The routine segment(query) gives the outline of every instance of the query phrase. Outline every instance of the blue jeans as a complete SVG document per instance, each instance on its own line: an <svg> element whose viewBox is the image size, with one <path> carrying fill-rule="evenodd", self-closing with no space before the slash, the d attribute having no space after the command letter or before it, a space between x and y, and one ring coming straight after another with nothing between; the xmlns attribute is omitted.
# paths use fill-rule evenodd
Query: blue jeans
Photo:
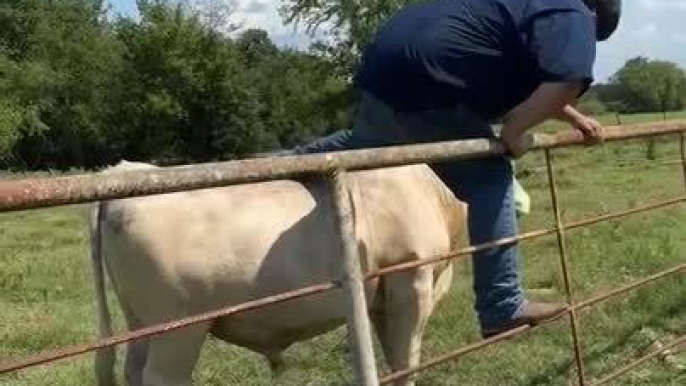
<svg viewBox="0 0 686 386"><path fill-rule="evenodd" d="M488 121L460 106L449 109L424 111L416 114L399 114L377 99L363 92L358 102L352 129L341 131L280 154L307 154L408 144L479 138L495 138L494 134ZM447 162L429 165L457 197L466 202L470 206L468 224L471 243L478 244L513 236L518 233L513 190L513 170L510 161L506 157L498 156L473 160ZM473 254L474 275L473 284L476 300L475 307L482 330L497 329L518 316L524 303L518 272L518 249L516 245L494 248Z"/></svg>

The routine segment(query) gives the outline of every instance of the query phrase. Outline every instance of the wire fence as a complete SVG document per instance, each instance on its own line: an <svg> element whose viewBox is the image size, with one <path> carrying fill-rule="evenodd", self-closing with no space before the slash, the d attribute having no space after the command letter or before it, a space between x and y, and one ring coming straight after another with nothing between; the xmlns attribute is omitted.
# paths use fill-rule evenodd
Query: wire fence
<svg viewBox="0 0 686 386"><path fill-rule="evenodd" d="M686 273L686 263L669 268L619 288L597 294L587 299L576 301L570 274L572 270L566 240L568 233L573 230L663 208L676 206L686 201L686 194L622 211L565 223L563 219L552 153L553 149L586 145L578 132L564 132L553 135L531 136L531 148L544 152L554 219L553 227L526 232L515 237L469 247L430 259L393 266L360 275L350 234L345 243L348 266L340 280L315 285L171 322L122 333L109 338L17 359L0 361L0 375L81 355L104 348L123 344L140 338L158 335L220 317L232 315L344 287L353 300L348 311L348 335L352 357L356 385L388 384L414 374L426 371L446 362L453 361L470 353L543 327L521 327L498 336L427 358L418 366L394 372L378 371L379 361L375 358L364 300L359 298L362 293L361 282L427 265L462 259L477 251L549 236L556 236L568 307L566 313L559 317L568 317L577 379L580 386L605 384L666 351L683 344L686 337L681 337L656 350L630 362L602 378L589 381L584 363L584 348L581 340L578 313L599 303L665 278ZM332 194L337 196L340 232L345 239L352 225L342 192L344 188L338 179L343 171L368 169L408 164L476 158L504 153L499 141L483 140L460 141L273 159L260 159L127 172L115 175L85 175L0 182L0 212L7 212L105 200L167 193L284 178L313 173L335 173L329 177L336 183ZM680 164L686 185L686 154L684 138L686 122L676 121L606 128L606 141L622 141L635 138L678 135L680 142Z"/></svg>

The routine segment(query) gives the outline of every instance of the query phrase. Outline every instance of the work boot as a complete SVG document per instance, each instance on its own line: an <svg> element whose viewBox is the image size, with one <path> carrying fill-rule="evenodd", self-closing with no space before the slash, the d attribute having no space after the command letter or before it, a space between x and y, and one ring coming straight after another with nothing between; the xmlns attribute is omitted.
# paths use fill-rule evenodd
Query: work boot
<svg viewBox="0 0 686 386"><path fill-rule="evenodd" d="M488 330L483 330L482 335L484 339L499 335L508 331L525 325L534 326L540 323L554 318L560 315L567 310L567 304L534 302L526 302L523 310L520 316L507 324L499 328Z"/></svg>

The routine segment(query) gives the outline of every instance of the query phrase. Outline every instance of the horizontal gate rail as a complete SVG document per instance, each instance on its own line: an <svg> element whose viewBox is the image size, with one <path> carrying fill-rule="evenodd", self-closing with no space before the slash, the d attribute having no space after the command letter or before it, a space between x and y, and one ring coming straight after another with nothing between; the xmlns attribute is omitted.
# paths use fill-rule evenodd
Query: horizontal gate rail
<svg viewBox="0 0 686 386"><path fill-rule="evenodd" d="M551 228L536 230L520 234L519 236L500 239L495 241L469 247L453 252L426 259L399 264L384 268L368 274L368 279L372 279L389 274L405 271L427 265L439 263L496 247L512 245L519 242L542 237L557 233L557 227L551 227ZM562 226L568 230L573 230L600 223L610 221L653 210L677 205L686 202L686 196L641 206L626 210L594 217L588 219L571 222Z"/></svg>
<svg viewBox="0 0 686 386"><path fill-rule="evenodd" d="M617 378L623 375L629 371L658 356L666 351L678 346L686 342L686 336L682 336L682 337L675 340L665 346L650 353L620 368L614 372L594 383L593 386L597 386L608 383L608 382Z"/></svg>
<svg viewBox="0 0 686 386"><path fill-rule="evenodd" d="M385 375L381 380L381 384L387 384L406 376L428 370L446 362L453 361L467 354L503 341L510 339L552 323L569 314L573 311L579 310L639 288L649 283L665 277L679 273L686 273L686 263L676 267L665 270L648 278L637 281L620 288L597 296L581 302L574 306L569 308L564 312L554 318L541 323L536 326L522 326L511 330L503 334L468 345L456 350L431 359L416 367L399 371ZM684 341L680 340L678 342L663 348L658 352L663 352L672 347L680 344Z"/></svg>
<svg viewBox="0 0 686 386"><path fill-rule="evenodd" d="M304 297L325 292L340 287L340 282L330 282L307 287L277 295L263 298L227 308L205 313L168 323L164 323L125 333L106 339L87 344L79 345L44 353L13 362L4 361L0 362L0 374L12 372L30 367L76 356L108 347L120 345L141 338L157 335L207 321L222 316L229 316ZM364 280L368 281L386 275L410 270L419 267L443 262L470 255L475 252L499 246L511 245L517 242L542 237L556 233L556 228L550 228L524 233L514 238L507 238L462 249L449 254L415 262L399 264L368 274ZM621 294L671 274L686 272L686 263L649 277L637 282L589 299L576 305L578 309L584 308ZM663 206L659 204L653 204L617 213L601 216L581 222L576 222L565 225L567 229L579 228L583 225L587 225L616 219ZM672 205L686 201L686 196L679 199L665 201ZM450 356L456 358L475 350L469 350ZM501 340L493 338L487 341L497 342ZM483 346L484 340L478 347Z"/></svg>
<svg viewBox="0 0 686 386"><path fill-rule="evenodd" d="M329 172L336 169L351 171L421 163L480 158L505 153L502 144L497 140L476 139L471 140L359 150L322 154L254 159L129 171L104 175L97 174L5 181L0 181L0 212L93 202L101 200L160 194L293 177L304 174ZM665 135L686 132L686 121L670 121L657 123L604 128L605 141L616 141ZM533 150L587 145L588 143L577 130L550 134L537 134L529 136Z"/></svg>
<svg viewBox="0 0 686 386"><path fill-rule="evenodd" d="M119 345L139 339L165 333L208 321L220 317L233 315L296 299L324 292L341 285L337 281L316 285L276 295L205 313L181 319L171 322L159 324L128 332L92 343L77 345L29 357L12 362L6 361L0 362L0 375L35 366L73 357L105 348Z"/></svg>

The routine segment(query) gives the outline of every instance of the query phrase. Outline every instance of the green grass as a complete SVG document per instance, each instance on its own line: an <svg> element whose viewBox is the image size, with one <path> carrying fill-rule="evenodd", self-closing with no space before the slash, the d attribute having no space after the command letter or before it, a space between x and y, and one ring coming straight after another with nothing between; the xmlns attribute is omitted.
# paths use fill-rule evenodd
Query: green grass
<svg viewBox="0 0 686 386"><path fill-rule="evenodd" d="M86 251L87 232L80 207L61 208L0 215L0 358L14 358L65 345L91 341L95 330L91 273ZM677 206L569 232L567 239L575 300L585 299L601 291L614 289L644 276L686 262L686 209ZM684 194L683 175L678 165L645 161L645 141L638 140L592 148L555 151L564 220L571 221ZM621 365L686 332L686 277L681 274L609 301L578 315L588 378L597 379ZM422 374L420 385L521 385L574 385L575 375L568 320L563 319L521 338L466 356L461 360ZM472 306L470 262L459 262L453 289L432 317L426 337L425 359L479 339ZM286 354L291 367L282 385L339 385L352 380L344 349L345 332L341 329L313 341L296 345ZM271 385L266 365L256 354L211 340L206 346L196 374L197 385ZM522 244L522 268L524 284L534 298L564 300L564 285L560 272L556 238L551 236ZM91 355L69 360L0 377L0 385L14 386L45 385L66 386L92 385ZM553 224L547 181L542 155L534 152L517 163L521 181L532 197L533 212L521 221L522 232ZM612 385L686 385L686 354L677 352L671 362L658 357L616 381ZM678 141L671 137L660 141L657 152L658 161L678 159ZM659 114L624 118L624 123L661 119ZM117 307L116 327L124 329ZM603 122L610 123L613 117L603 117Z"/></svg>

